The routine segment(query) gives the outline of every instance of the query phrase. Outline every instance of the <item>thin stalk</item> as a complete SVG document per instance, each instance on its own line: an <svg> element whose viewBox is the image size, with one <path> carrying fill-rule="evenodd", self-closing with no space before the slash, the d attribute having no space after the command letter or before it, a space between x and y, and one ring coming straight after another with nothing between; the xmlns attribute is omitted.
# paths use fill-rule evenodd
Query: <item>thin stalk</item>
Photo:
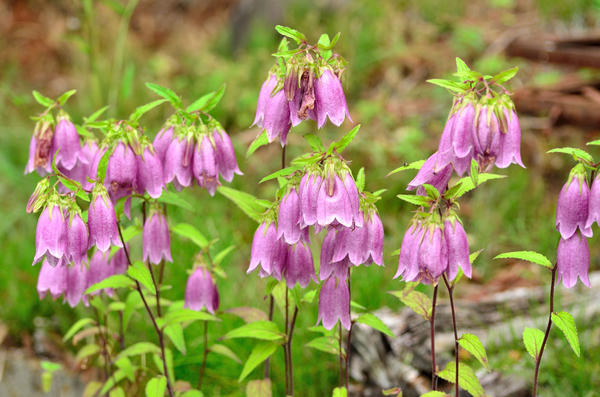
<svg viewBox="0 0 600 397"><path fill-rule="evenodd" d="M453 329L455 340L455 366L456 370L455 375L455 396L459 397L459 346L457 330L455 311L455 307L453 297L454 286L451 286L447 279L446 275L444 273L443 279L448 291L451 308L452 319L453 325Z"/></svg>
<svg viewBox="0 0 600 397"><path fill-rule="evenodd" d="M136 289L138 292L146 310L150 318L154 328L157 334L161 351L161 355L163 364L163 370L167 383L167 388L170 397L174 397L174 394L171 381L167 367L165 351L164 334L160 327L159 327L157 323L154 315L151 309L148 304L146 299L142 291L140 283L136 280L134 280L136 284ZM129 266L132 266L132 264L128 250L125 242L123 236L121 227L119 222L117 222L118 229L119 235Z"/></svg>
<svg viewBox="0 0 600 397"><path fill-rule="evenodd" d="M199 375L199 377L197 389L200 390L202 385L204 374L205 374L206 364L208 353L208 321L204 321L204 332L203 336L204 340L203 359Z"/></svg>
<svg viewBox="0 0 600 397"><path fill-rule="evenodd" d="M436 372L437 370L435 352L435 313L436 303L437 299L438 285L436 284L433 291L432 306L432 311L430 321L431 354L432 370L432 390L437 390L437 376Z"/></svg>
<svg viewBox="0 0 600 397"><path fill-rule="evenodd" d="M290 392L289 390L291 396L294 396L294 389L293 368L292 349L292 345L293 333L297 317L298 311L297 305L294 310L290 324L289 330L289 334L287 340L287 346L289 366Z"/></svg>
<svg viewBox="0 0 600 397"><path fill-rule="evenodd" d="M286 395L287 397L290 391L289 372L289 359L287 339L283 346L284 350L285 383ZM286 284L285 297L285 331L286 339L288 338L289 318L289 290Z"/></svg>
<svg viewBox="0 0 600 397"><path fill-rule="evenodd" d="M342 343L342 327L341 322L338 323L338 327L339 333L338 332L339 346L339 383L341 387L344 383L344 359Z"/></svg>
<svg viewBox="0 0 600 397"><path fill-rule="evenodd" d="M274 299L272 294L270 294L269 297L269 309L268 320L271 321L273 320L274 304ZM266 359L265 364L264 374L264 378L267 379L270 377L270 357Z"/></svg>
<svg viewBox="0 0 600 397"><path fill-rule="evenodd" d="M350 361L351 341L353 322L352 320L350 324L350 329L348 330L346 346L346 352L345 375L345 385L347 391L349 388L349 383ZM348 268L347 283L349 294L349 302L351 302L351 268ZM351 318L351 307L349 304L349 313Z"/></svg>
<svg viewBox="0 0 600 397"><path fill-rule="evenodd" d="M554 311L554 297L557 266L555 265L552 270L550 297L549 315L548 322L541 347L538 356L536 360L534 380L533 390L532 397L537 397L537 391L539 371L542 357L549 335L550 330L552 325L552 314Z"/></svg>

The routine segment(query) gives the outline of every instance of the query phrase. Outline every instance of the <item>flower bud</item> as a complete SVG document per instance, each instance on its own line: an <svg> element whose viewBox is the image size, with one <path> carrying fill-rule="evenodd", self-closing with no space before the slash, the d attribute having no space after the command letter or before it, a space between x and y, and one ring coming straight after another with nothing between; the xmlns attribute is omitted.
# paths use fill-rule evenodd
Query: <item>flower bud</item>
<svg viewBox="0 0 600 397"><path fill-rule="evenodd" d="M163 260L170 262L172 262L170 247L170 236L167 221L163 213L157 209L153 209L151 212L144 225L143 232L143 260L154 264L158 264Z"/></svg>
<svg viewBox="0 0 600 397"><path fill-rule="evenodd" d="M38 182L34 191L30 197L27 204L26 209L27 212L30 213L36 212L45 205L47 200L50 189L50 183L49 179L45 178Z"/></svg>
<svg viewBox="0 0 600 397"><path fill-rule="evenodd" d="M590 191L586 181L586 173L583 165L579 164L572 169L568 180L561 190L558 199L556 217L556 227L563 239L569 239L575 232L579 228L584 236L591 237L592 233L591 227L586 227L588 215L588 210Z"/></svg>
<svg viewBox="0 0 600 397"><path fill-rule="evenodd" d="M317 323L321 322L326 329L330 330L337 324L338 318L341 324L345 329L349 330L351 325L350 316L350 302L348 286L344 280L338 280L336 277L332 276L326 280L321 288L319 296L318 313L318 318Z"/></svg>
<svg viewBox="0 0 600 397"><path fill-rule="evenodd" d="M111 244L122 248L122 244L120 240L115 212L112 203L108 197L105 188L100 184L96 184L93 193L91 203L88 210L88 215L89 237L90 247L94 245L101 251L105 252L109 249Z"/></svg>
<svg viewBox="0 0 600 397"><path fill-rule="evenodd" d="M54 131L50 122L46 120L40 120L37 124L33 135L30 142L29 151L29 156L25 171L26 174L33 172L34 170L42 176L44 176L52 172L51 163L51 157L53 156L52 145L52 139Z"/></svg>
<svg viewBox="0 0 600 397"><path fill-rule="evenodd" d="M205 307L207 311L213 314L218 310L219 304L219 296L217 288L209 271L201 267L197 267L188 279L186 286L185 297L185 307L192 310L199 311Z"/></svg>
<svg viewBox="0 0 600 397"><path fill-rule="evenodd" d="M338 77L328 68L324 68L320 71L320 75L314 83L315 101L315 108L317 116L317 120L318 128L321 128L325 123L328 116L330 120L335 126L340 126L346 117L352 122L348 109L342 85Z"/></svg>
<svg viewBox="0 0 600 397"><path fill-rule="evenodd" d="M561 238L558 245L557 252L557 273L558 277L557 282L562 282L567 289L575 286L578 277L585 286L591 287L588 275L590 260L589 246L586 238L582 237L580 233L575 232L572 236L567 239Z"/></svg>

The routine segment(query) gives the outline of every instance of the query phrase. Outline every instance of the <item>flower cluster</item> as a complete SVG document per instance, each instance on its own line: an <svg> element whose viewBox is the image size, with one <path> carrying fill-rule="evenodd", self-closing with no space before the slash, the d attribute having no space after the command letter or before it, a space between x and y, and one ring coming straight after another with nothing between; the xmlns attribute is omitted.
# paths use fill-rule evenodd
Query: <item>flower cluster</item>
<svg viewBox="0 0 600 397"><path fill-rule="evenodd" d="M286 50L276 55L281 61L269 73L259 92L256 114L253 124L266 131L269 143L279 137L281 145L285 146L290 128L299 124L307 118L317 121L318 128L322 128L328 118L335 126L340 126L346 117L351 120L340 78L344 69L344 61L337 54L333 55L329 49L325 51L318 46L312 46L305 42L301 43L296 51L288 51L286 39L281 43Z"/></svg>
<svg viewBox="0 0 600 397"><path fill-rule="evenodd" d="M272 276L280 281L283 277L290 288L298 284L303 288L316 278L312 255L309 245L309 227L313 226L314 232L327 231L321 248L319 280L324 281L320 296L319 319L330 330L340 319L344 327L349 328L349 294L347 279L351 266L367 265L374 263L383 266L383 226L373 205L365 199L366 192L359 192L351 172L339 157L326 157L319 165L307 167L301 175L293 177L276 207L271 208L256 231L253 241L248 273L260 266L260 277Z"/></svg>
<svg viewBox="0 0 600 397"><path fill-rule="evenodd" d="M556 227L560 234L560 239L557 250L557 267L558 281L562 280L564 287L571 288L576 284L578 276L584 285L590 287L588 272L590 261L589 245L586 238L592 237L592 226L594 222L598 222L600 211L600 182L595 179L590 190L586 179L587 173L583 164L578 164L571 171L567 181L561 190L558 199L556 215Z"/></svg>
<svg viewBox="0 0 600 397"><path fill-rule="evenodd" d="M466 276L470 278L472 274L472 268L469 257L469 248L466 234L460 221L455 214L450 214L441 221L432 215L427 221L421 221L420 217L416 218L405 234L402 243L398 269L394 278L402 276L403 280L409 282L437 283L438 279L445 273L449 280L454 280L460 268Z"/></svg>

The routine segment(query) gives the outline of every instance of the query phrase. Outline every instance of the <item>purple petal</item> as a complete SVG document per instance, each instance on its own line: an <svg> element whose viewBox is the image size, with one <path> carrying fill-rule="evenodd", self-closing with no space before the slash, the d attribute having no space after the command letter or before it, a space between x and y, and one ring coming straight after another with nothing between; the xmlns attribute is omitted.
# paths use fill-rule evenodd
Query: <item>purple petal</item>
<svg viewBox="0 0 600 397"><path fill-rule="evenodd" d="M319 297L318 314L318 318L317 323L321 321L324 327L329 330L333 328L339 319L342 325L348 330L350 329L350 303L348 287L345 281L341 281L331 276L322 286Z"/></svg>
<svg viewBox="0 0 600 397"><path fill-rule="evenodd" d="M164 188L164 179L162 163L157 152L152 152L150 148L146 148L142 156L136 156L137 164L137 184L136 191L141 194L148 193L152 198L156 198L160 197Z"/></svg>
<svg viewBox="0 0 600 397"><path fill-rule="evenodd" d="M320 77L314 82L315 100L315 107L317 118L318 128L321 128L325 123L328 116L330 120L335 126L340 126L346 117L352 122L348 109L343 89L339 78L328 68L324 68L321 73Z"/></svg>
<svg viewBox="0 0 600 397"><path fill-rule="evenodd" d="M588 275L590 260L589 248L587 240L578 233L574 233L570 238L566 239L561 238L558 245L557 254L557 271L558 277L557 282L561 281L566 288L570 288L575 286L578 276L584 285L590 287Z"/></svg>

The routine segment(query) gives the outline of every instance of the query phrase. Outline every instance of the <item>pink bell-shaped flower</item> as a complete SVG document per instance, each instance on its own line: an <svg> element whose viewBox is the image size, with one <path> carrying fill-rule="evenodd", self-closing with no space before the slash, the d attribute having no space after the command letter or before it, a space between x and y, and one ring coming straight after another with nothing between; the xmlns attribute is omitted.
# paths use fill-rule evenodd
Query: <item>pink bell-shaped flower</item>
<svg viewBox="0 0 600 397"><path fill-rule="evenodd" d="M202 267L197 267L188 279L185 292L185 307L192 310L199 311L204 308L213 315L217 309L219 308L219 296L216 284L214 282L210 272Z"/></svg>

